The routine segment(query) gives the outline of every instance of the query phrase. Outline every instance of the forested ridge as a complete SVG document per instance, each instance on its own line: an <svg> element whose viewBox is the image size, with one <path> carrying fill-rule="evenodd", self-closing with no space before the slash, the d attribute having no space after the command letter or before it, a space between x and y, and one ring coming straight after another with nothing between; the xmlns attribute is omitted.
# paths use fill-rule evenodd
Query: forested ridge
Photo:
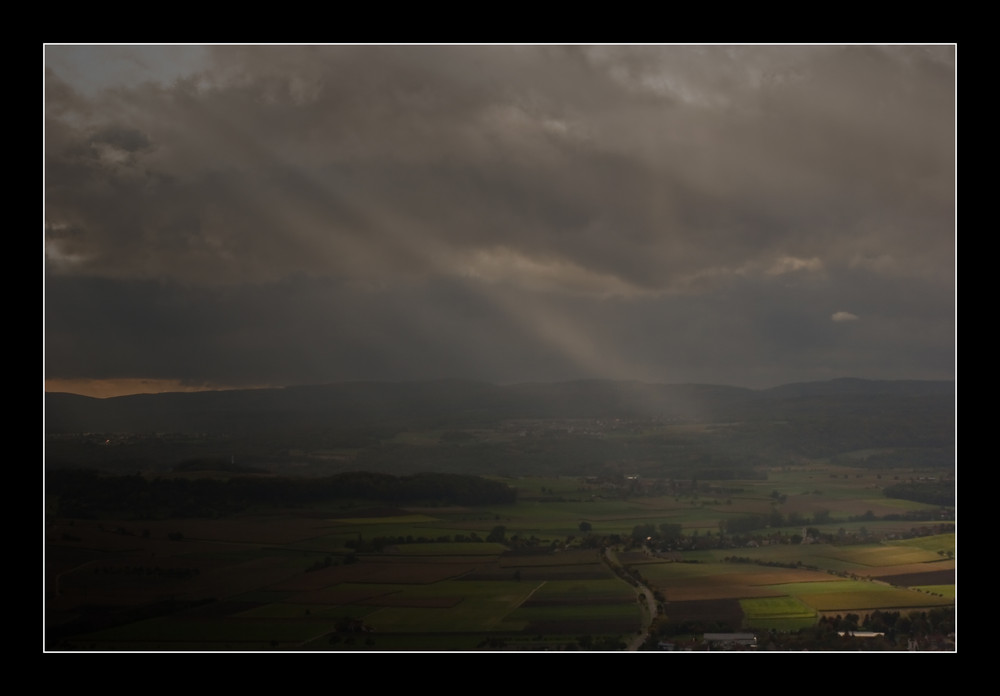
<svg viewBox="0 0 1000 696"><path fill-rule="evenodd" d="M293 467L321 475L351 471L377 471L398 475L430 471L488 475L602 475L612 469L659 477L698 476L724 479L752 477L755 469L807 459L840 458L845 465L862 467L915 466L953 467L955 452L955 383L836 380L759 390L709 385L661 385L598 381L498 386L476 382L358 383L265 390L146 395L97 400L66 394L47 394L45 468L90 467L121 472L165 472L183 461L203 457L230 457L242 466L288 474Z"/></svg>
<svg viewBox="0 0 1000 696"><path fill-rule="evenodd" d="M374 472L348 472L320 478L296 478L265 476L237 476L228 479L210 478L162 477L151 479L138 475L115 476L83 469L63 469L48 473L47 494L58 497L60 515L64 517L91 518L107 515L137 519L186 517L217 517L263 507L289 508L343 501L365 501L389 504L438 504L477 505L514 503L517 491L502 483L475 476L440 473L424 473L400 477Z"/></svg>

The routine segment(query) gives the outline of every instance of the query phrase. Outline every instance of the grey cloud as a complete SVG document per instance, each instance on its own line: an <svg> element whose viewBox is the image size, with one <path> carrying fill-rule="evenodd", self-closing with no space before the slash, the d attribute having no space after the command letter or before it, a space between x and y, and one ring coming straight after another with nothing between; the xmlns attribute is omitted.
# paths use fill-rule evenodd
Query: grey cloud
<svg viewBox="0 0 1000 696"><path fill-rule="evenodd" d="M126 152L137 152L149 149L152 144L146 135L140 131L125 127L108 126L93 134L90 138L90 143L105 144Z"/></svg>
<svg viewBox="0 0 1000 696"><path fill-rule="evenodd" d="M948 167L948 149L922 147L913 139L928 132L906 124L929 117L928 98L893 86L907 76L901 61L878 51L794 51L801 80L757 87L743 85L730 96L736 105L692 104L634 94L611 79L619 65L590 71L570 51L463 47L217 47L218 77L205 88L140 88L110 100L138 123L98 127L152 133L158 152L141 160L140 167L196 191L224 184L236 198L227 206L191 203L205 237L233 234L211 224L223 206L238 218L220 222L249 242L248 257L270 250L267 240L299 235L310 241L278 267L278 275L324 258L330 244L364 235L375 273L379 256L400 248L399 220L433 242L465 248L502 242L532 252L558 250L578 264L604 271L637 273L641 282L667 284L675 269L742 262L749 256L816 256L817 247L841 257L869 235L864 226L888 204L912 208L924 220L946 221L952 210L927 210L927 198L907 193L898 173L922 157L929 177ZM739 57L719 49L690 52L672 47L639 85L680 72L687 85L706 75L731 73ZM146 186L142 199L144 239L163 248L164 273L176 273L172 226L162 227L157 215L178 201ZM582 138L559 138L544 126L562 119L581 122ZM947 125L939 114L929 124L947 146ZM217 279L241 273L240 266L220 261ZM843 77L843 64L864 75L861 87ZM260 268L249 262L239 279L259 278ZM947 181L922 184L947 197ZM584 86L596 86L605 101L595 104ZM58 216L60 190L52 189L52 216ZM347 198L359 213L342 220ZM736 81L729 79L706 87L714 93ZM623 243L641 251L619 259ZM635 49L639 57L657 56L654 48ZM255 225L240 219L239 207L247 210ZM632 53L619 48L620 66Z"/></svg>
<svg viewBox="0 0 1000 696"><path fill-rule="evenodd" d="M604 371L660 379L711 375L712 364L776 379L782 368L836 370L835 350L887 354L896 334L878 336L883 348L843 344L877 331L924 332L923 374L947 374L954 309L909 299L954 293L955 48L940 46L216 46L164 52L113 52L114 65L143 69L139 78L100 91L99 57L73 46L71 62L51 46L46 79L46 237L51 370L82 373L87 365L60 346L94 345L80 353L116 372L142 377L144 361L159 359L157 378L228 368L228 379L307 381L356 374L488 373L497 379ZM155 350L182 337L199 347L181 367ZM91 318L119 338L110 352L74 316ZM829 318L845 306L866 319L837 334ZM134 311L111 298L136 290Z"/></svg>

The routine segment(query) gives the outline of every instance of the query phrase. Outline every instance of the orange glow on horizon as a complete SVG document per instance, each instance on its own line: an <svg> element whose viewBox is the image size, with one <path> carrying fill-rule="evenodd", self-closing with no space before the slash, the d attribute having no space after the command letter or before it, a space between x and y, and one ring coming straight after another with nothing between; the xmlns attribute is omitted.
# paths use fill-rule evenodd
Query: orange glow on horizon
<svg viewBox="0 0 1000 696"><path fill-rule="evenodd" d="M45 379L45 392L63 392L98 398L106 398L126 395L177 392L216 391L221 390L252 387L238 387L214 384L195 385L177 380L150 379Z"/></svg>

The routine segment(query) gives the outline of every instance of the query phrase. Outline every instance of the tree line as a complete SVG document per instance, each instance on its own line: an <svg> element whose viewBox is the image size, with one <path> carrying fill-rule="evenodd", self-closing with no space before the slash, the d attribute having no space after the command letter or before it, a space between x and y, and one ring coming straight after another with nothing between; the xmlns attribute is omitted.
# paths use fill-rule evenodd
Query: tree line
<svg viewBox="0 0 1000 696"><path fill-rule="evenodd" d="M400 476L371 472L349 472L313 479L237 476L227 480L168 477L149 479L138 475L110 476L93 471L68 469L49 472L46 479L47 494L58 496L60 517L92 518L103 513L126 515L140 519L179 517L217 517L261 506L295 507L341 500L353 500L403 504L417 503L471 505L508 504L516 501L516 490L506 484L476 476L441 473L428 473Z"/></svg>

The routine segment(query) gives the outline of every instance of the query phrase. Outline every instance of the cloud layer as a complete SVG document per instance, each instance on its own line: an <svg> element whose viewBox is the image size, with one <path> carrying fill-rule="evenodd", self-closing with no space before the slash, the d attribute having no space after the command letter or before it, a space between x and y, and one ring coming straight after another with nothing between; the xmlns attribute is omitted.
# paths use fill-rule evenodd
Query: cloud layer
<svg viewBox="0 0 1000 696"><path fill-rule="evenodd" d="M461 376L498 381L608 377L670 382L707 381L758 386L834 376L947 377L954 371L955 204L955 47L945 46L271 46L135 47L47 46L45 149L46 377L175 379L237 385Z"/></svg>

